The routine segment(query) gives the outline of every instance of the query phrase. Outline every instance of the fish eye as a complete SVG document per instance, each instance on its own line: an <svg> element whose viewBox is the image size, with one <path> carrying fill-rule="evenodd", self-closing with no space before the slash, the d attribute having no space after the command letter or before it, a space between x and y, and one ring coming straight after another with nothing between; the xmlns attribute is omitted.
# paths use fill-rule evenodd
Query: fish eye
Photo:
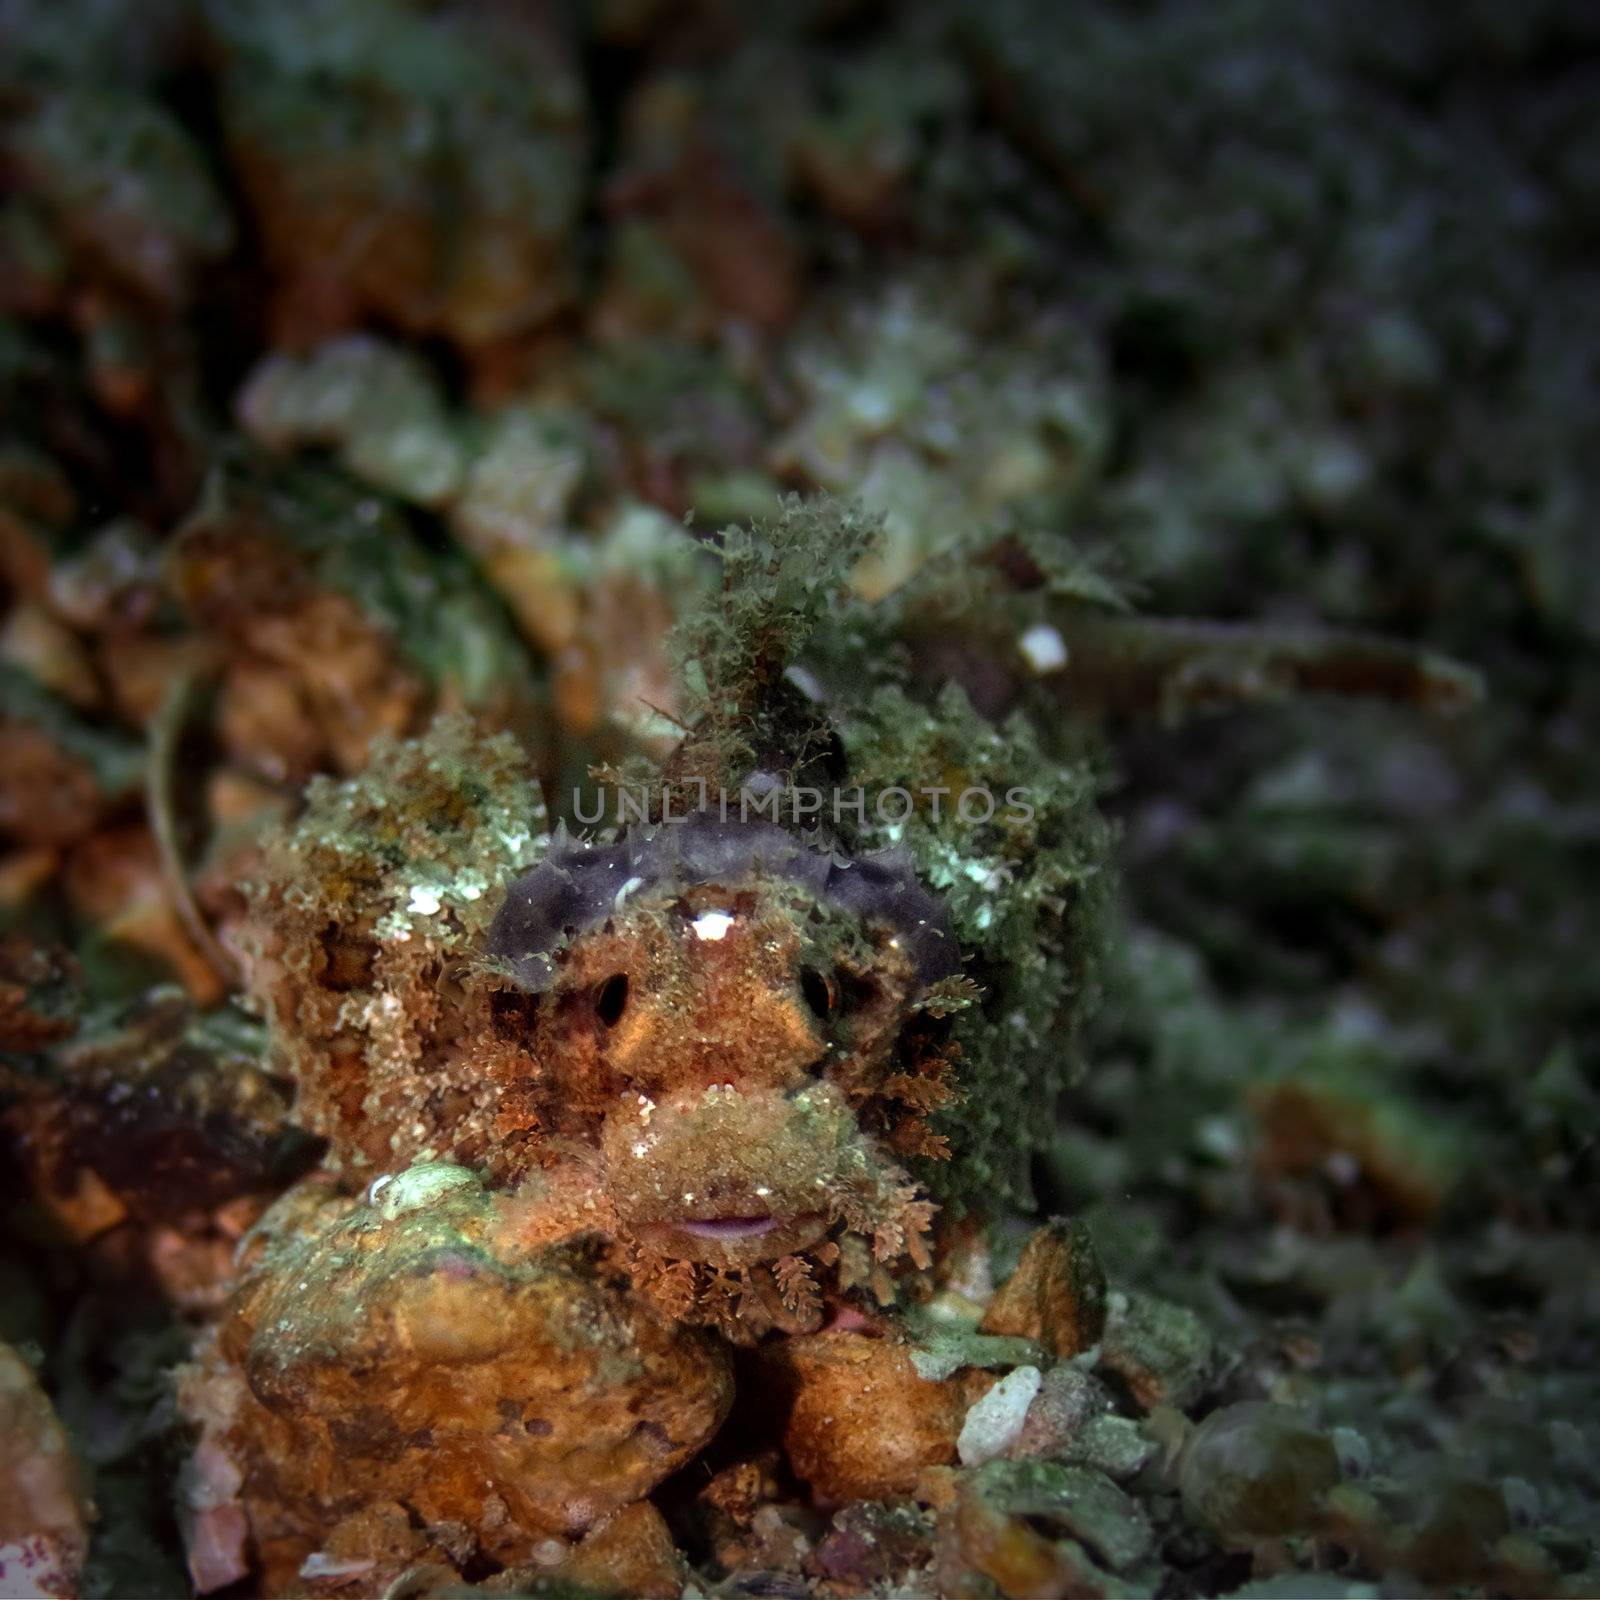
<svg viewBox="0 0 1600 1600"><path fill-rule="evenodd" d="M808 966L801 969L799 980L802 997L810 1010L820 1019L826 1018L833 1013L836 1001L835 987L829 978L815 968Z"/></svg>
<svg viewBox="0 0 1600 1600"><path fill-rule="evenodd" d="M618 973L604 980L595 990L594 1001L595 1015L605 1027L612 1027L620 1020L626 1009L629 996L629 979L625 973Z"/></svg>

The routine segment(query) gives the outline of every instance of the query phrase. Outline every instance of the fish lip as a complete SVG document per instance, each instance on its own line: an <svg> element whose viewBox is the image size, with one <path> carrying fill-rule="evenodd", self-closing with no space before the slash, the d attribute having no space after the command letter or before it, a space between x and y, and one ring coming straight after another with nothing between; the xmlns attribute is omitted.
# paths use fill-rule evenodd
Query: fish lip
<svg viewBox="0 0 1600 1600"><path fill-rule="evenodd" d="M680 1216L649 1221L637 1230L641 1238L668 1254L724 1265L750 1265L810 1246L828 1229L828 1217L821 1212L779 1213L728 1212L722 1216Z"/></svg>
<svg viewBox="0 0 1600 1600"><path fill-rule="evenodd" d="M695 1238L721 1241L729 1241L760 1237L782 1225L784 1219L769 1213L754 1213L745 1215L732 1215L710 1218L679 1218L672 1226Z"/></svg>

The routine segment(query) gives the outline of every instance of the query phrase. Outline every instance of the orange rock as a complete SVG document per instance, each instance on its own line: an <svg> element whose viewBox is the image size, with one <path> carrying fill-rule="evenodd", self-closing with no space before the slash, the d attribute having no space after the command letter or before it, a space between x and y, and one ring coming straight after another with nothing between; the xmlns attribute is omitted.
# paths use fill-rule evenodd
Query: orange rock
<svg viewBox="0 0 1600 1600"><path fill-rule="evenodd" d="M41 1237L51 1242L65 1241L77 1245L85 1244L121 1224L128 1216L127 1206L92 1169L84 1168L73 1175L70 1187L65 1189L41 1188L36 1198ZM28 1231L29 1218L25 1213L21 1220L24 1231Z"/></svg>
<svg viewBox="0 0 1600 1600"><path fill-rule="evenodd" d="M214 652L202 641L184 637L173 638L120 630L97 641L96 664L117 714L140 727L147 727L159 712L174 682L186 672L208 678L218 670Z"/></svg>
<svg viewBox="0 0 1600 1600"><path fill-rule="evenodd" d="M32 1051L72 1034L76 1025L72 1012L79 980L78 968L67 951L45 945L19 933L0 934L0 1049L10 1052Z"/></svg>
<svg viewBox="0 0 1600 1600"><path fill-rule="evenodd" d="M1106 1315L1106 1280L1085 1224L1058 1217L1030 1235L1012 1277L997 1291L979 1327L982 1333L1024 1337L1039 1342L1062 1358L1074 1356L1098 1343L1104 1330Z"/></svg>
<svg viewBox="0 0 1600 1600"><path fill-rule="evenodd" d="M560 1580L596 1600L677 1600L683 1592L688 1570L660 1513L649 1503L641 1500L614 1513L592 1528L568 1560L553 1570Z"/></svg>
<svg viewBox="0 0 1600 1600"><path fill-rule="evenodd" d="M0 908L9 911L20 907L46 886L54 876L59 866L59 854L49 847L10 852L0 856Z"/></svg>
<svg viewBox="0 0 1600 1600"><path fill-rule="evenodd" d="M216 1006L227 994L225 980L195 943L174 906L156 840L143 824L101 831L73 851L64 869L64 886L73 910L104 939L151 956L182 984L199 1007Z"/></svg>
<svg viewBox="0 0 1600 1600"><path fill-rule="evenodd" d="M736 137L718 117L704 89L681 75L650 80L635 93L623 116L625 154L603 197L608 214L617 219L647 219L666 247L689 272L700 294L718 316L737 318L765 331L782 328L793 319L799 300L802 265L798 244L775 198L764 192Z"/></svg>
<svg viewBox="0 0 1600 1600"><path fill-rule="evenodd" d="M956 1461L956 1442L970 1397L990 1380L981 1375L936 1382L918 1376L905 1345L856 1333L832 1331L786 1339L763 1347L758 1357L762 1383L772 1385L775 1403L784 1411L783 1438L792 1468L820 1501L878 1500L911 1493L924 1469Z"/></svg>
<svg viewBox="0 0 1600 1600"><path fill-rule="evenodd" d="M16 594L32 598L41 596L47 591L50 571L50 555L45 535L32 521L9 504L0 503L0 580Z"/></svg>
<svg viewBox="0 0 1600 1600"><path fill-rule="evenodd" d="M108 801L88 765L65 752L46 732L26 722L0 719L0 834L28 846L59 846L81 838L93 829L108 810Z"/></svg>
<svg viewBox="0 0 1600 1600"><path fill-rule="evenodd" d="M709 1335L655 1318L584 1242L526 1253L526 1203L486 1194L467 1170L434 1164L379 1182L366 1202L340 1196L324 1182L304 1184L264 1217L228 1317L182 1385L185 1412L201 1426L198 1479L211 1484L239 1480L234 1500L244 1511L268 1594L297 1592L307 1566L341 1558L335 1531L395 1503L411 1509L419 1538L405 1549L364 1551L377 1565L361 1584L374 1593L416 1559L446 1559L457 1571L481 1555L503 1565L548 1565L551 1538L574 1538L633 1505L710 1440L732 1401L728 1353ZM619 1592L654 1595L671 1560L663 1531L638 1515L607 1524L606 1542L574 1562L619 1577ZM191 1495L194 1540L225 1502L214 1493Z"/></svg>
<svg viewBox="0 0 1600 1600"><path fill-rule="evenodd" d="M1309 1228L1333 1226L1350 1231L1378 1233L1425 1226L1436 1217L1451 1190L1452 1174L1437 1149L1388 1109L1361 1094L1318 1083L1287 1082L1254 1086L1246 1096L1262 1128L1257 1165L1269 1202L1292 1223Z"/></svg>
<svg viewBox="0 0 1600 1600"><path fill-rule="evenodd" d="M43 605L25 602L14 607L0 627L0 658L24 670L53 693L82 710L97 709L102 692L85 648L71 630L55 619Z"/></svg>
<svg viewBox="0 0 1600 1600"><path fill-rule="evenodd" d="M388 633L347 594L320 586L313 560L293 548L271 521L281 511L264 491L244 485L235 497L191 521L172 548L167 569L168 587L223 657L216 728L222 748L236 763L273 781L301 782L320 769L355 772L365 765L372 741L381 734L404 734L423 717L427 695L423 682Z"/></svg>
<svg viewBox="0 0 1600 1600"><path fill-rule="evenodd" d="M585 144L583 102L560 8L544 4L373 7L324 40L314 6L288 12L271 27L214 19L221 62L219 112L230 159L273 279L274 343L305 343L376 320L456 342L470 352L527 334L565 306L576 287L570 230L579 208Z"/></svg>
<svg viewBox="0 0 1600 1600"><path fill-rule="evenodd" d="M958 1570L974 1572L989 1580L1006 1600L1061 1600L1071 1592L1059 1548L1022 1518L1010 1516L988 1503L969 1481L963 1483L950 1522L957 1559L954 1564ZM946 1552L943 1567L951 1567L950 1552Z"/></svg>

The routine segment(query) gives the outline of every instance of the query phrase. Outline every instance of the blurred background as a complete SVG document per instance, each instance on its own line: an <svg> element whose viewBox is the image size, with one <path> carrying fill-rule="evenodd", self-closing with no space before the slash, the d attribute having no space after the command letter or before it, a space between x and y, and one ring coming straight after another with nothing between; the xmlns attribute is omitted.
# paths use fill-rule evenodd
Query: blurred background
<svg viewBox="0 0 1600 1600"><path fill-rule="evenodd" d="M201 1017L229 991L225 936L249 839L316 774L359 771L371 742L461 706L522 735L557 797L594 762L665 747L675 692L661 639L700 575L694 535L768 514L787 490L851 497L885 518L885 546L855 576L875 596L969 528L1048 530L1153 614L1369 629L1453 655L1486 675L1486 703L1451 721L1390 705L1271 704L1107 725L1107 807L1120 824L1125 924L1084 1080L1037 1182L1048 1206L1089 1216L1108 1268L1191 1309L1201 1336L1237 1352L1236 1396L1293 1397L1351 1428L1391 1475L1448 1457L1497 1488L1506 1523L1549 1529L1547 1577L1592 1571L1600 1470L1597 1106L1600 1102L1600 550L1600 11L1577 1L1162 2L558 0L0 0L0 912L12 1050L36 1049L90 1008L176 981ZM172 1349L169 1310L84 1361L67 1270L11 1254L8 1337L50 1353L52 1386L127 1519L123 1593L161 1593L171 1542L140 1519L154 1371ZM83 1241L116 1224L82 1195L55 1220ZM74 953L70 985L38 941Z"/></svg>

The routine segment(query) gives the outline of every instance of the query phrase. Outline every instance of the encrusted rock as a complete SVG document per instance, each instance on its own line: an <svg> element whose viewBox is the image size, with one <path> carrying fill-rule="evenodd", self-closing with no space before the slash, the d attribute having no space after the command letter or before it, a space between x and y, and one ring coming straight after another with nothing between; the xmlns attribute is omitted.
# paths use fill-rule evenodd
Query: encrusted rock
<svg viewBox="0 0 1600 1600"><path fill-rule="evenodd" d="M230 1007L200 1015L176 988L162 987L55 1048L43 1073L25 1079L3 1122L18 1138L18 1152L45 1206L72 1225L70 1198L92 1181L115 1199L107 1217L131 1214L143 1222L160 1222L215 1208L253 1191L266 1199L275 1183L287 1140L288 1093L260 1067L260 1026Z"/></svg>
<svg viewBox="0 0 1600 1600"><path fill-rule="evenodd" d="M504 1565L535 1560L541 1540L575 1537L636 1501L708 1442L731 1403L731 1364L711 1336L661 1320L626 1292L626 1279L606 1269L583 1240L537 1249L530 1200L491 1195L470 1181L439 1185L406 1210L341 1196L321 1182L301 1186L264 1217L228 1316L182 1384L185 1413L202 1429L189 1491L191 1556L236 1504L243 1513L268 1593L292 1592L308 1559L371 1558L390 1575L425 1558L459 1571L480 1554ZM383 1540L369 1526L403 1505L408 1513Z"/></svg>
<svg viewBox="0 0 1600 1600"><path fill-rule="evenodd" d="M1156 1455L1158 1445L1146 1436L1137 1422L1123 1416L1108 1414L1089 1418L1063 1455L1072 1463L1091 1467L1118 1481L1129 1481Z"/></svg>
<svg viewBox="0 0 1600 1600"><path fill-rule="evenodd" d="M956 1461L956 1443L972 1391L989 1381L977 1373L938 1382L919 1377L904 1343L849 1332L833 1331L787 1339L760 1350L760 1371L783 1418L783 1440L793 1469L821 1501L880 1500L911 1492L924 1468Z"/></svg>
<svg viewBox="0 0 1600 1600"><path fill-rule="evenodd" d="M1153 1548L1152 1529L1138 1506L1100 1474L1053 1464L995 1462L943 1484L936 1590L942 1597L992 1594L985 1581L1010 1600L1055 1600L1067 1596L1104 1600L1140 1592L1120 1574L1138 1566Z"/></svg>
<svg viewBox="0 0 1600 1600"><path fill-rule="evenodd" d="M932 1559L933 1519L916 1505L860 1501L841 1510L807 1562L805 1571L844 1594L870 1590L875 1585L907 1584Z"/></svg>
<svg viewBox="0 0 1600 1600"><path fill-rule="evenodd" d="M518 1588L536 1594L550 1592L580 1594L587 1600L680 1600L688 1570L659 1511L646 1500L626 1506L602 1519L568 1552L557 1539L543 1541L533 1564L512 1570Z"/></svg>
<svg viewBox="0 0 1600 1600"><path fill-rule="evenodd" d="M1075 1365L1064 1363L1045 1371L1037 1392L1028 1407L1022 1427L1006 1448L1005 1455L1014 1459L1055 1457L1061 1459L1079 1447L1092 1423L1105 1417L1113 1401L1104 1384Z"/></svg>
<svg viewBox="0 0 1600 1600"><path fill-rule="evenodd" d="M1118 1379L1145 1412L1163 1404L1182 1409L1200 1397L1211 1377L1214 1354L1212 1339L1200 1317L1187 1308L1140 1293L1112 1295L1098 1369Z"/></svg>

